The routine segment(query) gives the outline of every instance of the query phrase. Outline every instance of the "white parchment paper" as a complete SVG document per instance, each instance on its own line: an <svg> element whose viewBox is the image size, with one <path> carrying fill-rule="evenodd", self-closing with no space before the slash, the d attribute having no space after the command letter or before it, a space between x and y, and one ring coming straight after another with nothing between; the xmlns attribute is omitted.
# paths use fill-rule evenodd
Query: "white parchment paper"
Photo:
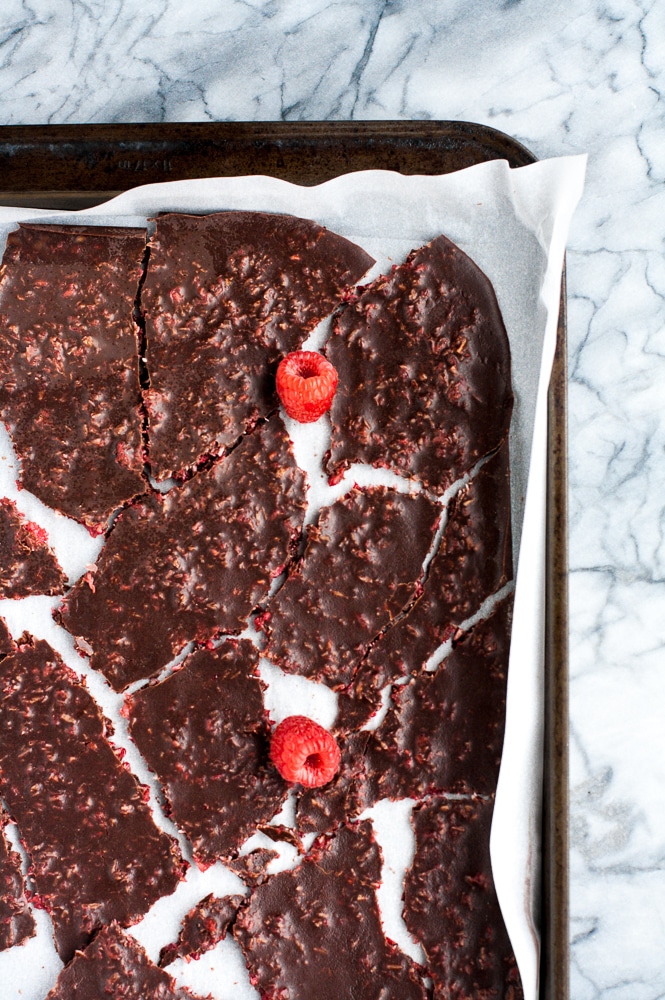
<svg viewBox="0 0 665 1000"><path fill-rule="evenodd" d="M402 261L409 251L444 233L473 258L494 284L511 344L515 406L511 430L512 511L517 574L509 677L506 736L491 840L494 880L520 969L527 1000L537 1000L539 941L537 925L542 755L547 389L555 345L563 255L571 216L582 193L586 157L566 157L512 170L499 160L440 177L406 177L382 170L349 174L313 188L303 188L264 176L175 182L133 189L101 207L73 214L0 208L0 242L20 219L135 225L161 211L206 212L229 209L284 212L311 218L361 245L378 260L370 278ZM122 702L74 651L70 637L50 620L50 612L58 599L32 598L21 601L0 601L0 611L16 637L25 629L48 640L86 681L104 711L116 724L117 744L126 746L133 771L150 786L153 805L158 803L157 785L128 739L119 709ZM380 804L371 813L384 856L384 884L379 899L386 932L416 959L421 954L401 921L402 878L413 852L408 803ZM49 532L50 539L72 583L95 558L101 545L80 526L52 512L16 486L18 465L5 432L0 428L0 492ZM193 868L174 895L158 902L133 932L156 960L161 946L175 938L181 917L208 892L243 892L242 884L219 864L202 874ZM54 982L61 965L52 945L49 920L42 912L37 938L0 956L0 978L6 1000L42 1000ZM196 963L176 963L169 969L179 982L218 1000L255 1000L238 948L229 939ZM266 700L274 720L301 710L330 726L336 705L331 692L298 678L277 677L264 660L262 673L269 685ZM289 423L298 459L310 474L310 517L332 497L319 469L327 433L323 421L306 431ZM290 866L295 859L285 844L273 870ZM310 338L314 348L326 339L326 324ZM382 473L364 473L362 482L385 481ZM275 845L257 835L245 847ZM338 494L360 475L352 468ZM160 816L160 825L176 835L174 826Z"/></svg>

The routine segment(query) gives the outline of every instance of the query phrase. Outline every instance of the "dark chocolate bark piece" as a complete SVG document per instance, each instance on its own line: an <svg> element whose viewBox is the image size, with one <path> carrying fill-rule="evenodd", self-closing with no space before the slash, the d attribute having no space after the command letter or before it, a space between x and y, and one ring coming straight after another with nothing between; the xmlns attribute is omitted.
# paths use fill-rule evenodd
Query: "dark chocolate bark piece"
<svg viewBox="0 0 665 1000"><path fill-rule="evenodd" d="M459 625L477 612L485 600L507 583L512 575L512 563L508 442L485 463L470 482L461 489L451 503L445 528L439 547L430 564L421 595L406 614L380 636L363 662L352 685L339 696L336 726L341 730L360 728L380 707L382 688L396 678L419 672L437 648L454 634Z"/></svg>
<svg viewBox="0 0 665 1000"><path fill-rule="evenodd" d="M384 936L375 893L381 877L380 853L372 834L370 821L344 826L330 839L320 838L298 868L277 874L255 889L246 906L241 909L231 932L242 948L250 973L250 980L265 1000L287 997L291 1000L355 1000L425 1000L426 992L418 973L420 968Z"/></svg>
<svg viewBox="0 0 665 1000"><path fill-rule="evenodd" d="M165 495L155 495L124 510L117 519L94 570L86 574L70 592L56 618L75 636L80 652L91 654L91 666L103 672L116 691L163 668L191 640L204 642L219 633L240 631L290 556L292 545L300 533L305 509L305 475L296 467L290 443L280 419L276 417L246 437L228 457Z"/></svg>
<svg viewBox="0 0 665 1000"><path fill-rule="evenodd" d="M488 279L469 257L442 235L426 246L412 252L404 263L365 287L357 300L346 307L337 318L325 353L339 373L339 386L331 409L332 437L327 473L337 480L354 461L384 466L420 481L432 491L441 492L470 470L483 456L493 452L507 435L512 407L509 343L494 292Z"/></svg>
<svg viewBox="0 0 665 1000"><path fill-rule="evenodd" d="M12 849L4 831L10 818L0 810L0 952L16 946L35 935L35 922L26 897L24 880L21 870L21 856Z"/></svg>
<svg viewBox="0 0 665 1000"><path fill-rule="evenodd" d="M115 922L100 930L96 937L83 951L78 951L72 960L61 972L55 986L44 1000L100 1000L105 997L111 1000L189 1000L203 1000L183 987L178 987L172 977L153 963L144 950L133 937L123 932Z"/></svg>
<svg viewBox="0 0 665 1000"><path fill-rule="evenodd" d="M76 949L85 947L97 930L115 918L124 925L136 922L157 899L172 892L182 877L184 866L175 841L156 827L146 800L146 791L120 760L109 743L110 727L85 687L45 641L23 642L16 654L0 660L0 793L17 824L31 862L31 873L38 902L52 916L57 950L64 962L71 959Z"/></svg>
<svg viewBox="0 0 665 1000"><path fill-rule="evenodd" d="M164 968L178 958L197 959L204 953L210 950L226 937L229 928L235 918L239 908L245 901L246 896L234 895L219 897L209 894L189 911L183 919L177 942L166 945L160 952L159 965Z"/></svg>
<svg viewBox="0 0 665 1000"><path fill-rule="evenodd" d="M411 495L380 487L364 489L355 488L332 505L321 510L317 524L310 527L304 555L270 603L264 625L269 638L264 654L286 672L299 673L338 689L347 686L371 642L415 595L424 562L442 509L423 494Z"/></svg>
<svg viewBox="0 0 665 1000"><path fill-rule="evenodd" d="M496 895L491 869L489 842L493 800L451 801L435 796L414 808L412 819L416 840L414 861L405 878L404 917L408 930L422 945L427 956L428 970L434 984L434 1000L519 1000L523 997L519 975Z"/></svg>
<svg viewBox="0 0 665 1000"><path fill-rule="evenodd" d="M0 616L0 657L16 652L16 645L10 633L7 625L4 619Z"/></svg>
<svg viewBox="0 0 665 1000"><path fill-rule="evenodd" d="M269 760L269 728L262 698L262 686L257 673L258 654L250 640L227 640L215 649L200 649L186 658L182 666L160 682L146 686L127 699L126 710L131 736L160 782L173 819L191 843L196 862L203 869L221 858L234 857L245 840L279 811L288 794L288 787Z"/></svg>
<svg viewBox="0 0 665 1000"><path fill-rule="evenodd" d="M286 215L246 212L224 212L205 216L169 214L157 218L147 277L142 293L142 307L146 324L150 389L144 394L149 416L149 446L152 471L158 480L193 466L206 454L218 455L277 405L273 377L281 356L300 347L310 331L340 303L345 291L375 263L361 248L309 221Z"/></svg>
<svg viewBox="0 0 665 1000"><path fill-rule="evenodd" d="M291 828L280 824L259 824L258 831L264 834L271 840L278 843L283 842L288 843L294 847L299 853L303 853L303 844L297 830Z"/></svg>
<svg viewBox="0 0 665 1000"><path fill-rule="evenodd" d="M433 673L421 673L406 684L393 689L391 706L384 721L370 736L367 748L367 765L372 802L384 798L421 798L432 792L492 795L496 789L504 735L506 683L509 655L512 596L503 601L488 619L477 624Z"/></svg>
<svg viewBox="0 0 665 1000"><path fill-rule="evenodd" d="M370 803L367 796L365 751L369 738L369 733L352 733L338 740L341 752L340 768L334 778L324 786L303 790L298 799L296 809L296 818L299 829L304 833L314 833L321 834L330 832L350 819L356 818Z"/></svg>
<svg viewBox="0 0 665 1000"><path fill-rule="evenodd" d="M137 229L21 224L18 230L9 234L0 277L0 415L8 428L21 461L21 484L49 506L83 522L93 531L103 531L112 511L147 488L142 475L143 464L137 332L133 314L145 251L145 230Z"/></svg>
<svg viewBox="0 0 665 1000"><path fill-rule="evenodd" d="M264 848L257 848L247 854L225 862L226 867L239 877L247 886L253 887L263 882L267 877L267 867L273 859L279 856L279 852Z"/></svg>
<svg viewBox="0 0 665 1000"><path fill-rule="evenodd" d="M20 598L37 594L54 595L64 593L66 578L54 554L48 545L46 533L42 528L22 516L13 501L3 497L0 501L0 598Z"/></svg>

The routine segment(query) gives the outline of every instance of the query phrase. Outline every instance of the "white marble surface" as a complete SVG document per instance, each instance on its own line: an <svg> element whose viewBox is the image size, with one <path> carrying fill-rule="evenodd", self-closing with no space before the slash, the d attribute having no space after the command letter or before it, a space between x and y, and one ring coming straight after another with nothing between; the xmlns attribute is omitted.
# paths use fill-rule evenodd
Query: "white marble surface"
<svg viewBox="0 0 665 1000"><path fill-rule="evenodd" d="M665 545L663 541L665 480L665 269L665 15L656 0L573 0L562 6L546 0L339 0L5 0L0 13L0 120L3 124L123 121L355 118L451 118L484 122L515 136L541 157L583 151L590 153L587 193L574 221L568 258L570 370L571 848L571 997L575 1000L655 1000L665 995L665 730L662 707L665 702Z"/></svg>

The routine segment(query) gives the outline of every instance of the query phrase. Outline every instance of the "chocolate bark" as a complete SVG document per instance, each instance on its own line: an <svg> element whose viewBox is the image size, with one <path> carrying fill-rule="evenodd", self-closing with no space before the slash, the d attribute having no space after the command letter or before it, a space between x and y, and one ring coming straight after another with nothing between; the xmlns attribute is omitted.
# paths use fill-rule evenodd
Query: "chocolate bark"
<svg viewBox="0 0 665 1000"><path fill-rule="evenodd" d="M348 305L336 319L325 353L339 373L339 386L331 409L332 435L327 472L336 481L354 461L384 466L421 481L429 490L441 492L474 467L480 458L496 449L507 435L512 407L509 343L494 292L488 279L470 259L443 235L410 254L405 263L368 285L356 301Z"/></svg>
<svg viewBox="0 0 665 1000"><path fill-rule="evenodd" d="M166 665L191 640L203 642L222 632L240 631L290 556L291 547L300 532L305 510L305 477L295 465L290 443L279 418L275 418L245 438L227 458L164 495L155 495L124 510L117 519L95 569L84 575L66 598L56 617L75 637L80 651L91 655L91 666L103 672L115 690L122 690L135 680L152 675Z"/></svg>
<svg viewBox="0 0 665 1000"><path fill-rule="evenodd" d="M1 616L0 619L0 658L15 652L16 650L16 646L5 621Z"/></svg>
<svg viewBox="0 0 665 1000"><path fill-rule="evenodd" d="M374 638L415 595L424 562L442 509L422 494L410 495L381 487L354 489L334 504L321 510L317 524L310 527L304 555L269 605L263 624L269 639L264 654L286 672L299 673L339 690L349 684L356 668Z"/></svg>
<svg viewBox="0 0 665 1000"><path fill-rule="evenodd" d="M341 752L340 768L333 780L323 786L309 789L304 789L297 799L296 816L299 829L304 833L314 833L321 834L330 832L350 819L354 819L370 804L366 792L366 764L365 753L370 733L352 733L338 740Z"/></svg>
<svg viewBox="0 0 665 1000"><path fill-rule="evenodd" d="M235 918L239 908L245 901L245 897L241 895L234 895L219 897L209 894L188 912L183 919L177 941L167 945L160 950L159 967L166 967L178 958L197 959L204 953L210 950L226 937L229 928Z"/></svg>
<svg viewBox="0 0 665 1000"><path fill-rule="evenodd" d="M215 649L202 649L190 655L181 667L159 683L146 686L127 699L126 708L131 736L159 780L174 820L192 845L195 862L203 869L221 858L232 858L246 839L279 811L288 794L288 787L269 760L269 727L263 706L262 686L257 674L258 654L250 640L227 640Z"/></svg>
<svg viewBox="0 0 665 1000"><path fill-rule="evenodd" d="M310 331L339 304L348 286L356 283L374 262L361 248L307 220L284 215L249 212L224 212L205 216L167 214L159 217L150 244L150 263L141 298L147 333L147 362L151 388L144 394L149 417L150 460L153 474L159 480L191 467L205 454L218 455L277 406L273 377L281 356L300 347Z"/></svg>
<svg viewBox="0 0 665 1000"><path fill-rule="evenodd" d="M258 848L246 854L225 863L226 867L235 874L249 887L253 887L264 882L267 877L267 869L270 862L279 856L279 852L264 848Z"/></svg>
<svg viewBox="0 0 665 1000"><path fill-rule="evenodd" d="M415 807L411 817L416 839L414 862L405 877L404 918L408 930L422 945L427 957L428 970L434 984L433 1000L521 1000L523 995L519 975L496 895L491 869L489 842L493 800L451 801L436 796Z"/></svg>
<svg viewBox="0 0 665 1000"><path fill-rule="evenodd" d="M371 735L366 749L371 802L383 798L421 798L432 792L492 795L496 790L504 735L506 683L510 642L512 596L500 604L490 618L477 624L433 673L421 673L406 684L393 689L391 706L384 721Z"/></svg>
<svg viewBox="0 0 665 1000"><path fill-rule="evenodd" d="M29 521L20 514L13 501L3 497L0 501L0 598L19 598L39 594L53 595L64 593L66 578L54 554L48 545L46 532L36 524Z"/></svg>
<svg viewBox="0 0 665 1000"><path fill-rule="evenodd" d="M135 939L121 930L116 922L102 929L84 951L78 951L74 958L61 972L55 986L44 1000L99 1000L103 997L112 1000L191 1000L204 1000L190 992L187 988L177 986L172 977L153 963Z"/></svg>
<svg viewBox="0 0 665 1000"><path fill-rule="evenodd" d="M143 478L142 425L138 371L137 330L133 315L145 251L145 231L141 229L23 224L9 235L0 278L0 415L8 428L21 461L21 484L50 507L81 521L95 532L103 531L112 511L147 488Z"/></svg>
<svg viewBox="0 0 665 1000"><path fill-rule="evenodd" d="M509 462L507 441L496 454L484 464L471 481L461 489L451 503L445 528L439 547L430 564L421 595L409 611L377 639L359 669L352 685L339 696L336 727L342 730L360 728L380 708L382 688L399 677L419 672L442 643L453 635L460 624L477 612L485 600L507 583L512 575Z"/></svg>
<svg viewBox="0 0 665 1000"><path fill-rule="evenodd" d="M85 687L45 641L22 642L17 653L0 661L0 793L17 825L31 862L31 874L38 902L52 917L57 950L65 963L77 948L84 948L101 926L115 919L126 926L138 920L157 899L172 892L182 877L184 865L174 840L156 827L146 800L147 791L120 761L109 742L110 727Z"/></svg>
<svg viewBox="0 0 665 1000"><path fill-rule="evenodd" d="M304 1000L315 997L319 1000L425 1000L427 993L418 975L419 967L384 936L375 893L381 877L380 853L372 835L370 821L344 826L330 839L320 838L298 868L275 875L253 892L247 905L241 909L233 927L233 935L241 945L250 973L250 980L266 1000L287 997L291 1000Z"/></svg>
<svg viewBox="0 0 665 1000"><path fill-rule="evenodd" d="M35 922L26 897L24 880L21 869L21 856L13 851L4 831L10 818L0 810L0 952L16 946L35 935Z"/></svg>

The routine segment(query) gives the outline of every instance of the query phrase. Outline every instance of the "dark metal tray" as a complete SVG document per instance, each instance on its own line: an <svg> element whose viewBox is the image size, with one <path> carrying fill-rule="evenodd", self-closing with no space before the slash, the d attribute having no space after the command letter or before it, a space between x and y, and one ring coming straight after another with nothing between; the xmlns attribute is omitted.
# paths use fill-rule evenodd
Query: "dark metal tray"
<svg viewBox="0 0 665 1000"><path fill-rule="evenodd" d="M105 201L125 190L146 183L202 177L266 174L304 185L316 184L347 172L365 169L388 169L407 174L443 174L492 159L506 159L512 168L527 165L537 158L515 140L495 130L472 123L444 122L299 122L130 124L55 126L13 126L0 128L0 205L79 210ZM566 304L563 281L557 345L549 399L546 664L543 829L542 960L540 1000L569 1000L568 904L568 698L567 649Z"/></svg>

